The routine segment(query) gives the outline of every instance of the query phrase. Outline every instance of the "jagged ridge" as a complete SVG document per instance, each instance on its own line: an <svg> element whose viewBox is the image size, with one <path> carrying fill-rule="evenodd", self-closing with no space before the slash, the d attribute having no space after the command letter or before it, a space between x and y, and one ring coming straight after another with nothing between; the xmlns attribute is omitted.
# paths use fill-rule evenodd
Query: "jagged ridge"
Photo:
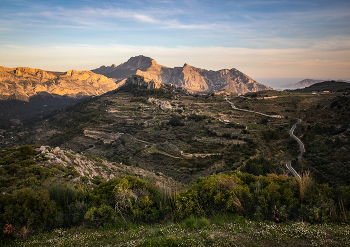
<svg viewBox="0 0 350 247"><path fill-rule="evenodd" d="M186 64L182 67L169 68L158 64L151 58L140 55L140 56L130 58L127 62L123 63L118 66L102 66L97 69L91 71L102 74L110 78L114 78L121 82L119 85L123 85L123 80L135 74L159 82L166 84L171 84L179 86L195 92L211 92L225 89L233 92L239 94L264 90L272 90L272 88L259 83L243 73L236 69L225 69L217 71L214 71L197 68Z"/></svg>

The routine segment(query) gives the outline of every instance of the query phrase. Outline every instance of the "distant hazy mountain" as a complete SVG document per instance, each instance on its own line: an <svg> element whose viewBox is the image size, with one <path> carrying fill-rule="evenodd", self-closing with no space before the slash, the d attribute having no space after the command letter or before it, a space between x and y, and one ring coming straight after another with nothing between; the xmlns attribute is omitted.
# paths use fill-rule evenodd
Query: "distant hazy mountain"
<svg viewBox="0 0 350 247"><path fill-rule="evenodd" d="M305 79L299 82L294 84L289 84L281 86L284 88L293 89L304 88L312 85L316 83L323 82L324 80Z"/></svg>
<svg viewBox="0 0 350 247"><path fill-rule="evenodd" d="M99 68L92 70L95 73L102 74L108 77L117 79L118 85L125 83L126 79L132 75L139 75L152 80L166 84L173 84L194 92L211 92L226 89L239 94L264 90L272 90L272 88L259 83L249 77L236 69L223 69L218 71L214 71L197 68L186 64L182 67L169 68L158 64L156 61L151 58L140 55L140 56L130 58L127 62L123 63L118 66L114 65L108 66L102 66Z"/></svg>
<svg viewBox="0 0 350 247"><path fill-rule="evenodd" d="M45 92L62 96L78 97L85 96L100 95L116 88L115 79L108 78L102 75L96 74L90 71L80 71L70 70L66 72L51 72L42 70L23 67L13 68L0 67L0 99L5 100L10 99L15 100L13 99L28 101L30 97L35 95L40 92Z"/></svg>
<svg viewBox="0 0 350 247"><path fill-rule="evenodd" d="M289 90L287 91L302 93L322 92L328 91L329 92L350 92L350 83L346 82L336 81L324 81L317 83L313 84L310 86L303 88L291 90Z"/></svg>

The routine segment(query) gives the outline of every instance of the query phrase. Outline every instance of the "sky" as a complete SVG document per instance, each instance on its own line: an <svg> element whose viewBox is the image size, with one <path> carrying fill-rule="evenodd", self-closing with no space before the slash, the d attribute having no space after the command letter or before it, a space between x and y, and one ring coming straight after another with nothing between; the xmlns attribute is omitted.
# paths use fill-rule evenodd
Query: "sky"
<svg viewBox="0 0 350 247"><path fill-rule="evenodd" d="M81 70L90 70L105 65L125 63L132 56L144 55L155 59L157 63L169 67L179 67L186 63L199 68L214 70L235 68L261 83L274 86L289 83L295 83L304 78L321 79L343 79L350 80L350 0L344 0L248 0L242 1L214 0L131 0L127 1L107 0L0 0L0 66L11 67L28 67L54 71Z"/></svg>

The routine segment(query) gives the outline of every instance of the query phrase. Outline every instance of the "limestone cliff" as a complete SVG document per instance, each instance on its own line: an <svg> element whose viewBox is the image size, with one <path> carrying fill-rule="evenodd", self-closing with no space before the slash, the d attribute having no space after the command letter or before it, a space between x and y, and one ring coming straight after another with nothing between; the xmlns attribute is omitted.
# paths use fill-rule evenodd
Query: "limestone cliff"
<svg viewBox="0 0 350 247"><path fill-rule="evenodd" d="M158 89L161 87L161 83L157 81L152 80L142 76L138 75L134 75L126 79L125 82L126 86L128 84L136 85L142 87L147 87L147 89Z"/></svg>
<svg viewBox="0 0 350 247"><path fill-rule="evenodd" d="M6 100L7 99L13 99L26 100L40 92L46 92L51 94L64 95L72 97L99 95L115 89L116 88L115 79L111 79L99 74L96 74L90 71L78 71L72 70L65 72L51 72L42 70L23 67L13 68L0 67L0 99Z"/></svg>
<svg viewBox="0 0 350 247"><path fill-rule="evenodd" d="M124 83L126 78L136 74L152 80L166 84L171 84L182 87L194 92L210 92L222 90L228 90L234 93L240 94L264 90L272 90L272 88L259 83L236 69L225 69L217 71L206 70L194 67L186 64L182 67L169 68L158 64L151 58L140 55L140 56L130 58L127 62L123 63L118 66L103 66L97 69L93 70L93 72L102 74L108 77L117 79L121 86Z"/></svg>

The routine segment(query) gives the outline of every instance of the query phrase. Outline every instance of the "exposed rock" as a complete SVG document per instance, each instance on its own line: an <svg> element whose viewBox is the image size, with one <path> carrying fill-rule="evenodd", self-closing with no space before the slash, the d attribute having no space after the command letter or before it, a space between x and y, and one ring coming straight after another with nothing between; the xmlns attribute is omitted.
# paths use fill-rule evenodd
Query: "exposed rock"
<svg viewBox="0 0 350 247"><path fill-rule="evenodd" d="M102 159L95 157L87 156L83 154L70 151L61 150L61 149L57 147L53 149L49 147L45 146L40 147L35 150L41 154L44 154L50 160L43 161L38 164L47 167L54 165L60 165L66 168L69 166L74 168L78 172L80 176L87 176L90 180L95 176L101 176L107 180L115 178L125 174L130 174L143 177L155 177L156 181L162 180L162 183L166 183L166 178L161 178L153 173L152 172L135 167L131 167L121 164L112 163ZM71 174L67 178L76 183L82 182L80 177L74 178ZM92 182L87 182L90 184Z"/></svg>
<svg viewBox="0 0 350 247"><path fill-rule="evenodd" d="M161 83L153 80L151 79L146 78L143 76L138 75L134 75L126 79L125 84L126 85L130 84L135 85L142 87L147 87L147 89L158 89L161 87Z"/></svg>
<svg viewBox="0 0 350 247"><path fill-rule="evenodd" d="M96 74L90 71L80 71L70 70L65 73L61 72L52 72L29 68L21 67L11 69L13 68L0 67L0 99L4 100L9 99L28 100L28 98L41 92L45 92L62 96L64 95L72 97L90 96L95 95L100 95L116 88L115 79L111 79L99 74Z"/></svg>
<svg viewBox="0 0 350 247"><path fill-rule="evenodd" d="M169 102L167 101L162 101L158 99L152 98L152 97L148 99L147 102L157 105L160 109L165 110L172 110L173 108Z"/></svg>

